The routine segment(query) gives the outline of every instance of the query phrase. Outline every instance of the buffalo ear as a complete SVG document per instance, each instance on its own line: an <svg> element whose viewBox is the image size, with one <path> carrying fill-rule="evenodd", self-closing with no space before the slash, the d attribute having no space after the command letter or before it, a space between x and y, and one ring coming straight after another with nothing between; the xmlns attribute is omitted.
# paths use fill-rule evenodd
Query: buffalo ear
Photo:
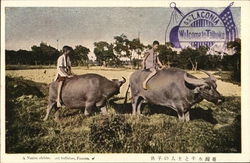
<svg viewBox="0 0 250 163"><path fill-rule="evenodd" d="M113 83L114 83L118 86L120 87L120 81L117 79L111 79Z"/></svg>
<svg viewBox="0 0 250 163"><path fill-rule="evenodd" d="M112 79L113 82L117 84L115 85L118 85L120 88L126 81L127 80L123 77L121 78L124 79L120 81L117 79Z"/></svg>

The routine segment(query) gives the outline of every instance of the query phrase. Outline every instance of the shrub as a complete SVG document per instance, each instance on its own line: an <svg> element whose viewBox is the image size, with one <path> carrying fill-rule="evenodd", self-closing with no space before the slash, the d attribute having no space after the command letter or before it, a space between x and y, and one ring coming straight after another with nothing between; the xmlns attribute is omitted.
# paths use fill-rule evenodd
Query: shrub
<svg viewBox="0 0 250 163"><path fill-rule="evenodd" d="M131 133L131 128L128 123L125 122L125 120L124 116L118 115L112 115L110 116L103 116L96 118L98 119L93 119L93 121L91 125L90 126L90 137L89 135L90 151L93 152L102 152L100 153L107 152L111 153L114 152L123 152L122 148L126 148L125 143L127 138Z"/></svg>

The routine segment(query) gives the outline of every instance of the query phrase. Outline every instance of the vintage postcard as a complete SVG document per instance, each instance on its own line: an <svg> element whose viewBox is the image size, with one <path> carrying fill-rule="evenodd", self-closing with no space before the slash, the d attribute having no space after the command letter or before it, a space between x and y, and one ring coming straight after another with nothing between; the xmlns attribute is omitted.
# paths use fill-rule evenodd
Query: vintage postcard
<svg viewBox="0 0 250 163"><path fill-rule="evenodd" d="M249 99L250 37L250 1L206 1L128 0L101 0L86 1L54 0L48 1L36 0L2 0L1 5L1 159L2 163L23 162L120 162L245 162L250 162L250 114Z"/></svg>

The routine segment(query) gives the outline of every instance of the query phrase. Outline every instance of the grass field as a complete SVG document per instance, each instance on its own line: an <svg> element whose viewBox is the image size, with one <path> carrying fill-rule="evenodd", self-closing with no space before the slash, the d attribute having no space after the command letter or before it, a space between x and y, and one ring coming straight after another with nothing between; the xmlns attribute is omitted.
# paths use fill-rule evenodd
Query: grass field
<svg viewBox="0 0 250 163"><path fill-rule="evenodd" d="M143 116L134 116L127 114L119 110L123 100L116 101L108 103L108 109L109 115L104 116L97 113L90 117L86 117L78 110L68 110L62 107L61 114L61 122L55 122L52 117L46 122L42 121L46 110L48 90L48 84L53 80L55 73L54 67L32 67L32 69L24 67L22 70L6 70L6 93L6 145L7 153L87 153L91 152L106 153L174 153L178 152L182 153L213 152L229 152L233 153L241 151L240 138L240 86L226 81L228 81L229 72L223 72L216 76L219 80L217 81L218 87L218 91L227 98L222 105L217 106L211 103L204 101L192 107L191 112L191 121L186 123L179 122L174 112L166 108L155 108L155 106L145 105L143 113ZM88 69L84 67L74 67L73 72L77 74L90 73L98 73L110 79L114 78L119 79L123 76L127 79L134 70L128 69L114 69L95 67ZM128 82L121 89L121 93L118 97L124 97ZM202 72L189 72L198 77L207 77ZM125 107L131 108L129 104Z"/></svg>

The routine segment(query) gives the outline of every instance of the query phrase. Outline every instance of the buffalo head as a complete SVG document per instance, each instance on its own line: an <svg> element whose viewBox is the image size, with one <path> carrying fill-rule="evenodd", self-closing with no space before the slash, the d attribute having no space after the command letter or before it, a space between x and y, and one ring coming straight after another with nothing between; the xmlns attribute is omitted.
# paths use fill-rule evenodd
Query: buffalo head
<svg viewBox="0 0 250 163"><path fill-rule="evenodd" d="M123 77L122 76L123 80L119 81L118 79L112 79L112 80L117 86L121 87L126 81L127 80Z"/></svg>
<svg viewBox="0 0 250 163"><path fill-rule="evenodd" d="M126 79L123 77L122 76L123 79L119 81L118 79L112 79L112 80L119 89L115 92L115 95L119 94L121 92L119 90L122 85L126 82Z"/></svg>
<svg viewBox="0 0 250 163"><path fill-rule="evenodd" d="M205 71L201 71L208 75L208 78L203 79L199 79L192 77L188 77L187 73L184 74L184 80L188 83L194 86L195 86L194 91L195 94L197 94L204 99L205 99L216 104L221 103L222 101L222 97L218 91L215 89L217 88L216 79L213 75Z"/></svg>

